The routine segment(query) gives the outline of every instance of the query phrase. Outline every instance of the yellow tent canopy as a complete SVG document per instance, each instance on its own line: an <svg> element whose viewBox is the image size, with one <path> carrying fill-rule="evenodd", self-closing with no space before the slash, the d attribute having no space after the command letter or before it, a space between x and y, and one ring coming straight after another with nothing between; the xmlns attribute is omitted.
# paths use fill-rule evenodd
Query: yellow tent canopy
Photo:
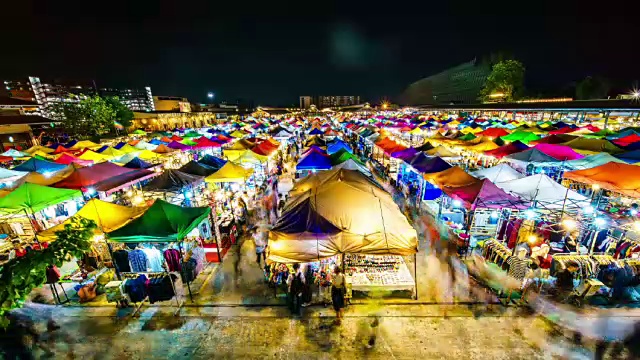
<svg viewBox="0 0 640 360"><path fill-rule="evenodd" d="M241 138L245 136L247 134L238 130L236 130L229 135L232 137L237 138Z"/></svg>
<svg viewBox="0 0 640 360"><path fill-rule="evenodd" d="M36 152L40 152L46 155L47 154L49 154L55 151L55 150L48 147L37 145L36 146L32 146L32 147L28 149L23 151L24 152L33 155L35 155Z"/></svg>
<svg viewBox="0 0 640 360"><path fill-rule="evenodd" d="M94 235L103 235L103 232L111 232L125 225L136 218L142 215L147 209L147 207L129 207L115 204L96 199L91 199L72 217L79 217L92 220L96 222L97 227L94 231ZM71 223L71 218L62 223L37 234L40 241L45 241L50 242L56 239L55 232L64 229L65 225Z"/></svg>
<svg viewBox="0 0 640 360"><path fill-rule="evenodd" d="M113 157L114 158L120 157L124 155L126 153L112 147L108 147L108 148L101 152L100 154Z"/></svg>
<svg viewBox="0 0 640 360"><path fill-rule="evenodd" d="M118 150L126 154L129 153L138 151L140 150L128 144L126 144Z"/></svg>
<svg viewBox="0 0 640 360"><path fill-rule="evenodd" d="M224 165L216 172L206 177L205 180L210 183L227 182L244 182L253 173L253 169L246 169L241 166L229 161Z"/></svg>
<svg viewBox="0 0 640 360"><path fill-rule="evenodd" d="M114 158L113 156L105 155L95 152L91 150L88 150L78 157L78 158L82 160L89 160L93 161L97 163L99 162L103 162L111 160Z"/></svg>
<svg viewBox="0 0 640 360"><path fill-rule="evenodd" d="M250 150L245 150L244 153L233 161L242 165L252 164L260 164L265 162L268 161L268 157L256 153Z"/></svg>
<svg viewBox="0 0 640 360"><path fill-rule="evenodd" d="M409 131L409 134L416 135L422 134L422 129L421 129L418 127L414 128L413 130Z"/></svg>
<svg viewBox="0 0 640 360"><path fill-rule="evenodd" d="M81 140L83 141L78 141L76 144L71 147L71 150L80 150L86 148L92 149L97 149L101 147L101 145L88 140Z"/></svg>

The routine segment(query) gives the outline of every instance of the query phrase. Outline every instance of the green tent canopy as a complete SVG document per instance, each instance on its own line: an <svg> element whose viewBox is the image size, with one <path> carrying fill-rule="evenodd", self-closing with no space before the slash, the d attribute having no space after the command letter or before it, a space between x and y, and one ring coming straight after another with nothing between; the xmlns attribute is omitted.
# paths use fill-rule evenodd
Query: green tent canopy
<svg viewBox="0 0 640 360"><path fill-rule="evenodd" d="M198 143L190 139L185 139L179 142L183 144L183 145L192 146L197 145Z"/></svg>
<svg viewBox="0 0 640 360"><path fill-rule="evenodd" d="M193 138L201 137L203 135L195 131L188 131L184 136L184 137Z"/></svg>
<svg viewBox="0 0 640 360"><path fill-rule="evenodd" d="M121 228L109 233L108 236L111 240L119 242L166 242L179 241L185 238L189 232L195 228L205 219L209 216L211 209L207 207L183 207L171 204L162 200L156 200L152 206L140 217Z"/></svg>
<svg viewBox="0 0 640 360"><path fill-rule="evenodd" d="M134 133L131 134L138 135L145 135L148 133L140 129L138 129L132 132Z"/></svg>
<svg viewBox="0 0 640 360"><path fill-rule="evenodd" d="M508 135L501 137L502 140L507 141L514 141L518 140L526 144L527 144L531 141L539 140L539 136L531 132L527 131L519 130L517 130L512 133Z"/></svg>
<svg viewBox="0 0 640 360"><path fill-rule="evenodd" d="M0 212L5 214L14 213L25 210L29 213L34 213L54 205L82 196L82 193L78 190L71 189L55 188L26 182L5 196L0 199Z"/></svg>
<svg viewBox="0 0 640 360"><path fill-rule="evenodd" d="M475 135L471 133L468 133L463 136L459 138L458 139L458 140L467 141L473 140L477 138L476 137Z"/></svg>
<svg viewBox="0 0 640 360"><path fill-rule="evenodd" d="M342 163L350 159L352 159L358 163L364 166L357 156L354 155L345 149L340 149L340 150L330 155L330 160L332 165L334 166Z"/></svg>

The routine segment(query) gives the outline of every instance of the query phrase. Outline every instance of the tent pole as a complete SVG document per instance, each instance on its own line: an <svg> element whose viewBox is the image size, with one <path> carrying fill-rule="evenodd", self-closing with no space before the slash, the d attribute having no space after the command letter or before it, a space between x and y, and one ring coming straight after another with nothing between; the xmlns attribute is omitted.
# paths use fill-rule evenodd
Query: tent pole
<svg viewBox="0 0 640 360"><path fill-rule="evenodd" d="M414 285L415 291L415 300L418 300L418 283L417 264L417 253L415 253L414 256L414 281L415 287Z"/></svg>
<svg viewBox="0 0 640 360"><path fill-rule="evenodd" d="M219 226L217 220L217 203L214 199L214 208L212 212L210 214L210 220L212 223L214 227L214 237L216 244L217 251L219 262L222 263L223 261L222 256L220 250L220 238L221 236Z"/></svg>
<svg viewBox="0 0 640 360"><path fill-rule="evenodd" d="M116 272L117 279L121 281L122 279L119 269L113 255L113 251L111 246L105 236L105 239L104 239L108 249L109 253L111 257L114 268Z"/></svg>
<svg viewBox="0 0 640 360"><path fill-rule="evenodd" d="M27 208L23 209L23 210L28 220L30 221L32 228L34 231L34 239L39 246L40 244L41 250L42 248L42 247L37 235L36 227L34 225L36 222L35 216L31 217L29 215L26 209ZM32 213L33 215L33 211L32 209ZM31 222L32 220L33 222L32 224Z"/></svg>

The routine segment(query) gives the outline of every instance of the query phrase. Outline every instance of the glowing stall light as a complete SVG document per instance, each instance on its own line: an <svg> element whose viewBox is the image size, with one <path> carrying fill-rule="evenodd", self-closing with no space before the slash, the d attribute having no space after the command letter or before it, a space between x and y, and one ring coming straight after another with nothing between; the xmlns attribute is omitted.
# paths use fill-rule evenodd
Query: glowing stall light
<svg viewBox="0 0 640 360"><path fill-rule="evenodd" d="M607 223L605 219L601 218L595 218L594 221L595 225L600 228L604 227Z"/></svg>
<svg viewBox="0 0 640 360"><path fill-rule="evenodd" d="M536 216L536 212L532 209L527 209L524 213L526 217L526 218L530 220L535 218Z"/></svg>
<svg viewBox="0 0 640 360"><path fill-rule="evenodd" d="M93 195L97 192L96 191L94 188L90 187L91 188L87 188L86 193L89 195Z"/></svg>
<svg viewBox="0 0 640 360"><path fill-rule="evenodd" d="M568 230L572 230L576 228L577 227L577 223L575 220L571 219L567 219L562 221L563 226Z"/></svg>
<svg viewBox="0 0 640 360"><path fill-rule="evenodd" d="M53 175L53 172L50 172L46 171L41 174L46 178L48 178Z"/></svg>
<svg viewBox="0 0 640 360"><path fill-rule="evenodd" d="M190 198L193 196L193 193L189 191L188 191L186 192L185 193L185 197Z"/></svg>
<svg viewBox="0 0 640 360"><path fill-rule="evenodd" d="M587 214L592 214L594 212L594 208L593 207L589 205L590 206L586 206L583 210L584 213Z"/></svg>
<svg viewBox="0 0 640 360"><path fill-rule="evenodd" d="M454 206L452 207L458 208L462 207L462 202L459 200L453 200L452 205Z"/></svg>
<svg viewBox="0 0 640 360"><path fill-rule="evenodd" d="M630 213L632 216L636 216L638 213L638 211L634 209L632 209L631 208Z"/></svg>
<svg viewBox="0 0 640 360"><path fill-rule="evenodd" d="M490 216L492 219L496 219L500 216L499 215L497 211L492 211L490 215Z"/></svg>

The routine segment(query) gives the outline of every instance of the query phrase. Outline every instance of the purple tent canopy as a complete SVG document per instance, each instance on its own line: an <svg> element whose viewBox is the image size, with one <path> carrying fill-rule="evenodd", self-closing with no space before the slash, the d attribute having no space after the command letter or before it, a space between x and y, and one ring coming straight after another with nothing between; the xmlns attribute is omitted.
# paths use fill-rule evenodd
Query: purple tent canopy
<svg viewBox="0 0 640 360"><path fill-rule="evenodd" d="M467 208L474 210L477 208L495 208L499 209L504 208L521 209L525 209L529 207L528 202L506 192L498 187L486 178L466 186L453 188L449 187L445 187L442 189L447 195L464 203Z"/></svg>
<svg viewBox="0 0 640 360"><path fill-rule="evenodd" d="M192 149L192 146L186 145L176 141L173 141L166 146L173 149L184 150L188 150Z"/></svg>
<svg viewBox="0 0 640 360"><path fill-rule="evenodd" d="M423 153L419 153L409 164L418 171L425 174L430 173L435 173L443 171L448 169L452 167L451 165L439 157L428 157Z"/></svg>
<svg viewBox="0 0 640 360"><path fill-rule="evenodd" d="M400 159L407 162L414 158L418 152L415 148L411 147L409 148L391 153L391 157Z"/></svg>

